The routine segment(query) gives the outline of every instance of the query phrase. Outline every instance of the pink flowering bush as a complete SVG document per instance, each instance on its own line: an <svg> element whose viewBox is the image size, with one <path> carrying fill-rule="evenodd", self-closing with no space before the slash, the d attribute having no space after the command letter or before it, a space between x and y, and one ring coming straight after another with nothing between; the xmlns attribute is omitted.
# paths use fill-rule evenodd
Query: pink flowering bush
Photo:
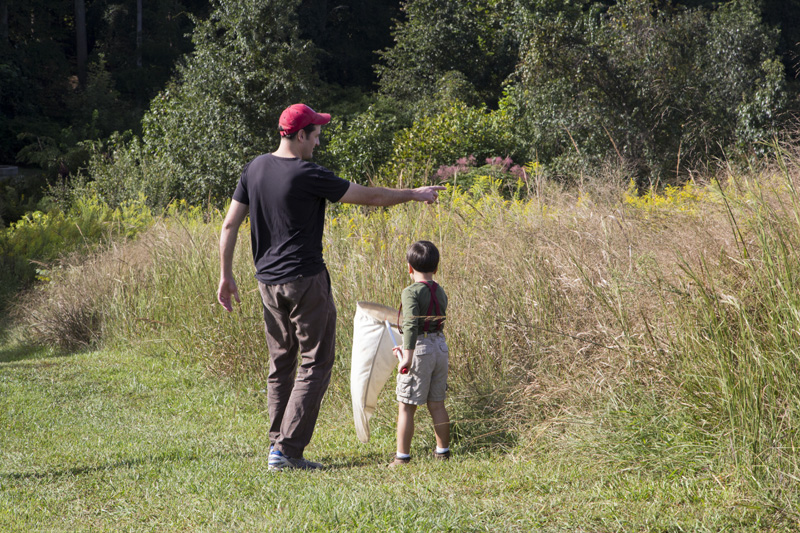
<svg viewBox="0 0 800 533"><path fill-rule="evenodd" d="M441 182L451 183L463 189L479 190L484 187L476 187L476 182L484 182L485 184L498 183L500 189L508 193L520 193L522 188L527 188L528 176L524 168L516 163L508 156L502 158L498 156L485 158L485 164L480 167L476 166L477 160L473 154L458 159L454 165L441 165L436 172L435 176Z"/></svg>
<svg viewBox="0 0 800 533"><path fill-rule="evenodd" d="M447 181L454 177L458 174L467 172L475 166L476 159L474 155L468 155L470 156L459 158L456 162L456 164L451 166L445 165L440 166L436 173L436 177L441 181Z"/></svg>

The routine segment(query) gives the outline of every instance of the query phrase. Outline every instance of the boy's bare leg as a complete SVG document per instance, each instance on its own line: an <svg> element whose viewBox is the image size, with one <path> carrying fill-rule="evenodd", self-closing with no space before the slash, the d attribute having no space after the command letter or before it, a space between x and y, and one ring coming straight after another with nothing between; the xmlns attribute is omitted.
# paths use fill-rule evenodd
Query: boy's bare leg
<svg viewBox="0 0 800 533"><path fill-rule="evenodd" d="M437 445L440 448L449 448L450 436L450 423L448 414L443 401L438 402L428 402L428 408L434 425L434 429Z"/></svg>
<svg viewBox="0 0 800 533"><path fill-rule="evenodd" d="M399 402L397 433L397 453L410 454L410 448L414 430L414 417L417 406Z"/></svg>

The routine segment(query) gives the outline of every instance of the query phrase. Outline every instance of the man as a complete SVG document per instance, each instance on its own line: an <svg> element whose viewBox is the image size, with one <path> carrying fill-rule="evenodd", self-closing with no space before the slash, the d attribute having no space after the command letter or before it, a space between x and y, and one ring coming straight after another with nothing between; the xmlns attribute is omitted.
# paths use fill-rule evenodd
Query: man
<svg viewBox="0 0 800 533"><path fill-rule="evenodd" d="M330 115L316 112L304 104L295 104L284 110L279 120L280 144L275 152L258 156L245 166L222 227L220 239L220 257L221 273L217 300L228 311L232 310L232 297L241 302L232 271L232 262L239 227L249 213L251 222L251 239L256 275L261 296L270 363L268 394L270 453L268 463L271 471L290 468L315 469L322 465L304 459L303 453L312 436L323 396L328 386L334 361L336 313L327 270L322 255L322 241L326 201L378 206L389 206L411 201L434 203L442 186L430 186L413 189L394 189L363 186L341 179L325 168L309 162L319 141L321 126L330 122ZM298 369L298 352L302 360Z"/></svg>

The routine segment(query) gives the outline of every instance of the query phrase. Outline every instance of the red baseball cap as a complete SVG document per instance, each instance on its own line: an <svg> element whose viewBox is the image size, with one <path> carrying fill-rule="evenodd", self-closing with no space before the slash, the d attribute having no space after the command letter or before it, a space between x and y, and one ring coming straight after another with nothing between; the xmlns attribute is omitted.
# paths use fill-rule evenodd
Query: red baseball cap
<svg viewBox="0 0 800 533"><path fill-rule="evenodd" d="M283 136L290 135L302 129L311 124L320 125L327 124L331 119L331 115L326 113L318 113L303 103L298 103L290 106L283 111L279 119L280 135Z"/></svg>

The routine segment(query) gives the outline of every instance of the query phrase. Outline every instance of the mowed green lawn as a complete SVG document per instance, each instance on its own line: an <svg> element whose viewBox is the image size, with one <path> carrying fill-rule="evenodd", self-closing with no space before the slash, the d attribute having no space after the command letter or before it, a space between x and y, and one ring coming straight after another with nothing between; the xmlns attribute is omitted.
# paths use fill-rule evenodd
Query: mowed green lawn
<svg viewBox="0 0 800 533"><path fill-rule="evenodd" d="M769 510L750 504L740 480L706 468L637 468L615 461L599 439L594 450L587 444L598 429L591 421L561 424L559 430L544 430L511 446L472 446L456 441L452 460L446 463L426 457L430 443L429 418L419 415L413 466L392 471L385 466L395 450L391 390L384 390L383 410L374 421L371 443L361 444L355 436L344 373L339 369L323 408L315 437L305 455L330 466L325 471L272 473L267 470L266 395L259 389L221 381L193 364L176 361L173 356L143 355L134 351L101 351L60 357L14 344L0 347L0 531L505 531L733 531L770 529Z"/></svg>

